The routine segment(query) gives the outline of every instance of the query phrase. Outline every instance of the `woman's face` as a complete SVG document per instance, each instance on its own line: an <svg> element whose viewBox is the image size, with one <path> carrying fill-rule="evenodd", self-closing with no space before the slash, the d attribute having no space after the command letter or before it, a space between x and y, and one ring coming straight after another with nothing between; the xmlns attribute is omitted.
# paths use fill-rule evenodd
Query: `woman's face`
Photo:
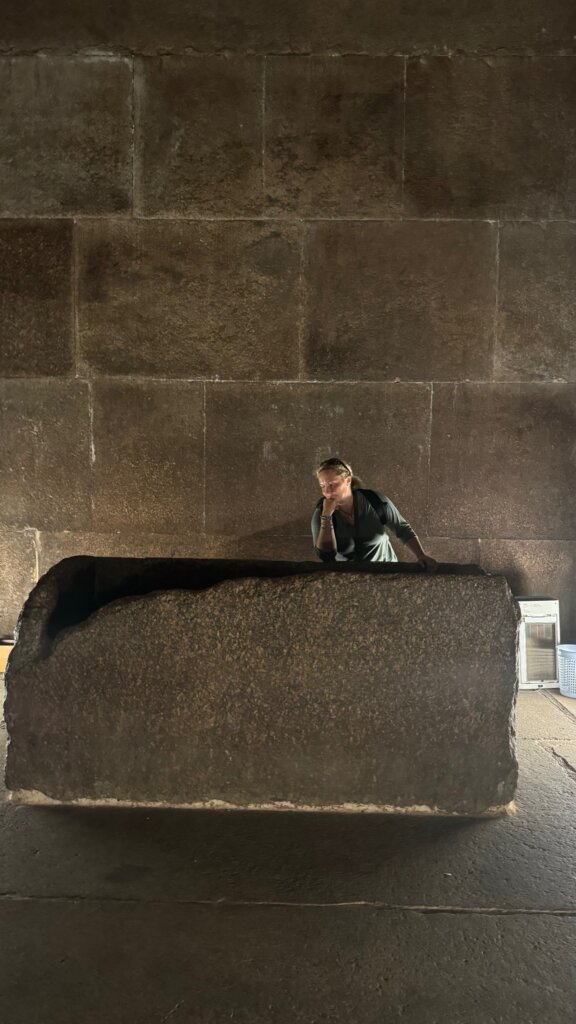
<svg viewBox="0 0 576 1024"><path fill-rule="evenodd" d="M349 497L351 493L351 477L341 475L333 469L328 469L318 472L318 479L322 492L323 497L339 505Z"/></svg>

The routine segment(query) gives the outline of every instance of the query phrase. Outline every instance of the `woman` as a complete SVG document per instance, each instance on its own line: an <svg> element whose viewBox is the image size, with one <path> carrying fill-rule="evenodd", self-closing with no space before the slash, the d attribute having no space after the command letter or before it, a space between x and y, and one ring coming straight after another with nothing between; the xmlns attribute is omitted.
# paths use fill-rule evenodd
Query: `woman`
<svg viewBox="0 0 576 1024"><path fill-rule="evenodd" d="M389 499L363 487L360 480L353 475L351 466L336 456L323 461L315 472L324 496L316 507L312 520L312 535L316 552L323 561L339 560L384 561L398 561L386 532L387 527L409 548L423 567L431 571L435 570L438 562L424 551L414 531Z"/></svg>

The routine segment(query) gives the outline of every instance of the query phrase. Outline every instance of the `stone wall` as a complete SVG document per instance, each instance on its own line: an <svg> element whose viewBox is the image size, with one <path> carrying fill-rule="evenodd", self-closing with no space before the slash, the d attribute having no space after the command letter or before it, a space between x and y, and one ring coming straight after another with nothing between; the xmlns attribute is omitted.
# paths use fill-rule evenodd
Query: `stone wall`
<svg viewBox="0 0 576 1024"><path fill-rule="evenodd" d="M10 631L31 584L54 562L70 554L310 558L308 522L316 491L311 471L317 459L336 451L348 457L369 485L389 493L439 559L470 561L507 575L515 591L561 597L565 639L576 640L576 510L574 493L576 418L576 8L562 0L479 0L475 5L435 0L359 0L353 5L304 0L63 2L5 0L0 18L0 437L0 560L0 631Z"/></svg>

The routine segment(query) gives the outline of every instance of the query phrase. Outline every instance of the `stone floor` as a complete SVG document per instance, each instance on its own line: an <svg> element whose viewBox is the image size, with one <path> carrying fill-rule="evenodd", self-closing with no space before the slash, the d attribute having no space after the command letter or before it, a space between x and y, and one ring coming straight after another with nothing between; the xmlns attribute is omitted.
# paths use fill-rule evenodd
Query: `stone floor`
<svg viewBox="0 0 576 1024"><path fill-rule="evenodd" d="M396 817L39 808L0 805L0 1019L3 1024L267 1024L496 1024L567 1024L576 1018L576 704L555 691L520 693L517 720L521 769L516 815L505 819L477 821Z"/></svg>

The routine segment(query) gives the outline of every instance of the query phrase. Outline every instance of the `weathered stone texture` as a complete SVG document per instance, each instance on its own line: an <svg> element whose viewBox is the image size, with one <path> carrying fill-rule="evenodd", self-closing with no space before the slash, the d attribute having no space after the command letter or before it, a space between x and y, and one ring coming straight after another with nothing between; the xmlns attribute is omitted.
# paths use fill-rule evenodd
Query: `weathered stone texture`
<svg viewBox="0 0 576 1024"><path fill-rule="evenodd" d="M511 0L504 5L498 0L479 0L474 4L456 4L451 0L438 0L407 3L403 0L359 0L352 9L345 4L334 5L328 1L314 6L313 19L313 50L328 49L340 52L344 49L379 53L394 51L419 54L425 52L449 53L456 50L487 52L507 50L517 53L575 52L576 15L563 0Z"/></svg>
<svg viewBox="0 0 576 1024"><path fill-rule="evenodd" d="M37 792L57 800L100 799L194 804L221 800L236 806L292 804L297 807L331 809L348 805L477 814L511 801L516 783L516 764L512 750L511 717L516 685L515 660L517 613L504 579L484 576L430 576L317 570L282 578L251 578L229 579L203 590L172 590L114 600L75 624L62 617L67 591L54 595L59 573L68 574L71 563L62 563L38 587L23 617L18 644L7 678L8 789ZM87 560L79 560L74 589L75 611L94 595L89 575L81 591L79 569ZM190 587L194 587L194 563L190 563ZM335 656L334 635L342 641Z"/></svg>
<svg viewBox="0 0 576 1024"><path fill-rule="evenodd" d="M0 221L0 376L21 376L66 375L71 372L73 363L73 340L71 271L72 263L72 231L69 223Z"/></svg>
<svg viewBox="0 0 576 1024"><path fill-rule="evenodd" d="M576 80L572 60L547 58L528 60L493 58L489 60L431 58L409 62L407 73L405 207L408 213L430 216L548 218L576 216Z"/></svg>
<svg viewBox="0 0 576 1024"><path fill-rule="evenodd" d="M244 559L302 561L308 561L316 558L313 548L310 530L301 536L279 533L273 530L266 530L243 533L244 524L239 524L236 528L236 536L206 534L200 541L203 558Z"/></svg>
<svg viewBox="0 0 576 1024"><path fill-rule="evenodd" d="M43 574L63 559L81 555L126 558L173 558L202 557L205 553L199 549L200 540L195 532L188 534L156 534L136 532L130 529L124 532L93 533L64 531L57 533L42 531L38 538L38 546L39 574Z"/></svg>
<svg viewBox="0 0 576 1024"><path fill-rule="evenodd" d="M0 479L2 483L2 500L0 504L0 525L54 529L86 529L90 523L89 407L87 385L83 382L55 380L0 380L0 436L3 440L0 450Z"/></svg>
<svg viewBox="0 0 576 1024"><path fill-rule="evenodd" d="M423 547L440 563L480 564L481 556L481 549L479 540L431 536L419 536ZM492 567L489 571L500 571Z"/></svg>
<svg viewBox="0 0 576 1024"><path fill-rule="evenodd" d="M25 6L17 0L4 0L0 39L0 49L70 48L117 49L148 53L222 50L259 53L358 52L376 53L470 50L479 52L509 50L516 53L574 53L576 15L572 5L565 0L498 0L479 0L474 4L455 4L450 0L406 4L405 0L359 0L352 6L327 0L244 0L241 5L235 0L194 0L164 0L161 6L156 0L140 0L111 7L109 0L91 0L88 19L84 0L68 0L48 5L42 0L28 0Z"/></svg>
<svg viewBox="0 0 576 1024"><path fill-rule="evenodd" d="M5 0L0 21L0 317L0 378L29 378L33 389L9 396L1 421L8 442L0 456L3 492L0 525L78 537L78 551L108 532L125 552L135 530L134 554L157 550L145 536L182 537L182 553L296 558L308 551L309 515L318 494L311 472L318 459L337 450L397 504L428 544L439 534L447 552L466 539L573 542L573 431L576 199L576 8L562 0L481 0L476 4L361 0L355 5L270 0L101 3L20 4ZM74 376L103 383L91 408L84 385L71 380L69 391L48 392L46 379ZM461 392L442 391L445 383L486 382L463 409ZM440 418L432 437L429 400L435 388ZM201 392L185 382L207 382L206 423Z"/></svg>
<svg viewBox="0 0 576 1024"><path fill-rule="evenodd" d="M527 224L502 224L500 239L498 346L496 354L495 374L497 378L512 380L576 380L576 225L572 223Z"/></svg>
<svg viewBox="0 0 576 1024"><path fill-rule="evenodd" d="M310 288L310 323L307 347L307 374L315 378L431 380L491 379L495 291L496 231L490 224L404 222L399 224L337 222L311 227L309 262Z"/></svg>
<svg viewBox="0 0 576 1024"><path fill-rule="evenodd" d="M301 291L301 231L296 225L248 223L109 222L85 222L79 226L80 271L79 304L81 355L88 372L183 377L219 377L239 379L293 378L298 376Z"/></svg>
<svg viewBox="0 0 576 1024"><path fill-rule="evenodd" d="M314 557L310 533L300 537L283 537L263 531L245 536L229 535L207 535L193 528L189 533L167 534L137 533L133 531L103 533L41 532L38 538L39 573L43 574L63 559L80 555L123 558L227 558L305 561ZM445 558L444 561L478 562L478 557L471 556L463 558ZM23 594L27 595L31 583Z"/></svg>
<svg viewBox="0 0 576 1024"><path fill-rule="evenodd" d="M561 633L562 639L571 642L574 635L576 616L576 596L574 592L574 581L576 574L576 544L568 542L555 541L481 540L479 562L486 571L505 575L515 596L540 597L547 596L560 601Z"/></svg>
<svg viewBox="0 0 576 1024"><path fill-rule="evenodd" d="M203 507L203 385L191 383L98 381L93 384L93 431L94 523L99 530L143 530L149 532L167 533L201 529Z"/></svg>
<svg viewBox="0 0 576 1024"><path fill-rule="evenodd" d="M298 902L308 912L313 902L323 917L327 904L361 903L368 918L375 904L459 908L471 912L467 920L523 921L523 949L528 920L553 922L558 908L576 911L576 880L564 867L572 856L574 783L570 772L548 742L519 742L520 775L515 804L518 813L475 826L458 819L396 815L383 821L380 815L337 814L325 815L218 812L195 814L111 808L85 814L42 813L4 802L0 808L5 837L0 864L0 891L18 892L20 900L2 900L0 907L43 905L76 908L101 900L103 906L187 907L224 898L245 904ZM574 711L573 700L532 691L519 693L515 709L515 735L540 739L576 736L576 718L558 705L563 700ZM465 914L421 914L409 912L411 920L462 920ZM126 1024L127 1010L124 998L116 1019L106 1016L106 1024ZM413 963L414 978L421 978L423 960L418 947ZM13 934L1 931L5 954L13 945ZM14 1004L22 1014L22 990L12 988ZM160 945L155 934L149 950L156 965ZM478 907L501 908L501 915L477 914ZM5 730L0 730L0 763L4 756ZM529 908L542 911L531 915L505 912ZM420 1024L425 1024L429 1003L424 999ZM104 945L110 940L109 927L101 926ZM289 1013L274 1024L295 1024ZM38 974L35 958L29 968L31 980ZM247 1010L243 1024L253 1024L253 1014ZM436 961L432 958L429 977L436 977ZM126 975L121 963L117 975L124 984ZM86 972L93 972L93 959L87 958ZM135 1010L128 1018L137 1022L142 1015ZM88 1020L79 1007L75 1019ZM58 1011L52 1024L64 1024ZM46 951L53 946L42 941L38 947ZM4 958L3 975L11 973ZM556 1023L567 1024L569 1012ZM515 1024L528 1024L521 1014ZM29 943L22 955L28 963ZM5 799L0 772L0 796ZM63 981L56 970L55 985ZM479 976L486 978L483 961Z"/></svg>
<svg viewBox="0 0 576 1024"><path fill-rule="evenodd" d="M93 1015L95 979L98 979L98 1008L107 1024L141 1021L173 1011L176 1020L212 1022L236 1019L240 1024L306 1024L324 1019L333 1024L371 1024L379 1020L395 1024L403 1015L410 1024L424 1024L430 1005L437 1020L478 1024L498 1019L506 999L506 1024L531 1024L535 1021L564 1024L573 1016L574 980L572 953L576 939L576 924L571 914L522 912L437 912L426 895L421 912L391 909L385 896L370 907L362 889L357 905L335 906L330 892L324 905L304 905L290 894L282 906L275 892L263 907L252 859L238 865L234 858L239 823L235 821L223 898L211 894L207 906L177 899L124 899L125 877L138 870L150 885L157 875L171 874L164 866L152 872L138 852L133 863L117 869L119 882L106 900L86 899L4 899L0 907L6 979L18 977L20 985L6 983L6 1006L16 1008L23 1023L41 1018L44 1024L61 1024L65 1017L88 1022ZM71 818L84 826L84 846L91 846L103 831L109 847L118 848L120 827L129 816L120 812L108 815L35 815L44 822L56 817L61 827ZM327 880L335 875L334 859L343 874L370 876L344 844L326 854L321 866ZM430 886L432 877L443 874L441 861L433 876L418 836L392 848L410 867L415 861ZM147 817L145 836L168 858L172 852L157 823L158 814ZM249 898L239 907L233 895L245 874L253 882ZM551 840L531 851L547 865L555 846ZM487 864L504 863L513 878L518 861L509 856L494 855ZM318 858L318 821L309 837L310 853ZM459 832L487 833L493 825L474 828L460 825ZM443 847L440 833L427 851L430 857ZM194 832L190 827L190 843L195 840L203 816L194 816ZM187 815L162 816L161 825L170 829L173 818L187 819ZM389 834L382 823L373 822L374 832ZM195 875L188 861L179 874ZM361 823L354 821L349 832L354 837ZM131 814L132 829L137 828L139 815ZM474 862L461 864L466 877ZM261 852L252 840L253 859ZM252 835L257 826L248 816ZM537 950L537 966L529 953Z"/></svg>
<svg viewBox="0 0 576 1024"><path fill-rule="evenodd" d="M24 532L0 529L0 618L0 635L10 635L13 631L21 608L36 580L35 572L36 560L33 533L29 531Z"/></svg>
<svg viewBox="0 0 576 1024"><path fill-rule="evenodd" d="M248 216L262 212L262 60L254 58L227 58L215 57L167 58L138 61L136 79L137 121L136 173L137 183L136 211L148 215L170 215L195 216L218 215Z"/></svg>
<svg viewBox="0 0 576 1024"><path fill-rule="evenodd" d="M3 141L0 159L0 216L63 216L71 214L103 214L129 211L131 203L131 67L125 59L53 57L49 59L26 57L0 60L0 93L3 99L0 115L0 131Z"/></svg>
<svg viewBox="0 0 576 1024"><path fill-rule="evenodd" d="M574 503L574 438L576 434L576 389L573 385L537 384L499 385L445 385L434 386L430 486L430 533L465 537L569 540L576 538L576 509Z"/></svg>
<svg viewBox="0 0 576 1024"><path fill-rule="evenodd" d="M401 194L403 127L403 84L404 62L399 58L346 57L341 59L313 58L271 58L266 62L265 149L265 173L266 195L272 211L289 211L307 215L360 214L378 216L400 212Z"/></svg>
<svg viewBox="0 0 576 1024"><path fill-rule="evenodd" d="M281 384L225 384L207 385L206 530L224 535L233 522L236 532L273 531L280 537L305 535L310 529L310 520L320 493L313 472L319 462L333 453L336 445L366 483L388 495L417 530L424 528L427 514L427 496L421 481L427 477L430 406L430 387L422 385L358 385L353 389L345 385Z"/></svg>

